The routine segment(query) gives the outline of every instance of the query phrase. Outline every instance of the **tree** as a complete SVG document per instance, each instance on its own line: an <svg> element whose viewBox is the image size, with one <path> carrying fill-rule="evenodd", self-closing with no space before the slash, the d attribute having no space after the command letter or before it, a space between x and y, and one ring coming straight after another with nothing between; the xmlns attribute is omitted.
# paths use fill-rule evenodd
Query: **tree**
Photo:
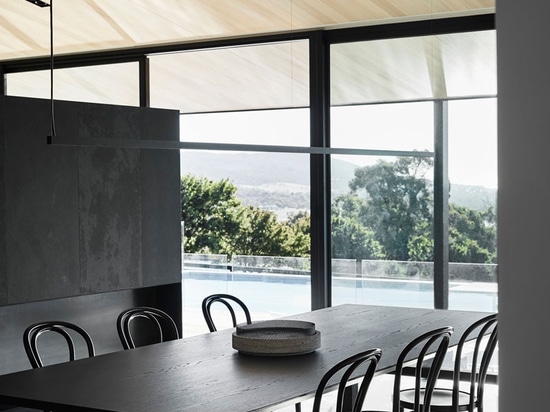
<svg viewBox="0 0 550 412"><path fill-rule="evenodd" d="M431 223L423 220L416 225L414 232L407 245L408 249L409 260L414 261L433 261L434 257L434 245L431 227L432 227Z"/></svg>
<svg viewBox="0 0 550 412"><path fill-rule="evenodd" d="M182 209L181 218L184 223L185 233L184 250L189 253L224 253L229 240L235 237L240 228L239 211L242 207L241 202L234 196L238 188L226 179L214 182L204 177L198 177L188 174L181 178L181 205Z"/></svg>
<svg viewBox="0 0 550 412"><path fill-rule="evenodd" d="M488 208L485 212L481 212L461 206L451 204L449 214L449 235L450 239L449 252L449 260L453 262L496 263L496 236L495 213L493 207Z"/></svg>
<svg viewBox="0 0 550 412"><path fill-rule="evenodd" d="M232 254L262 256L288 256L288 251L285 246L290 233L287 226L278 222L274 213L270 211L266 211L252 206L242 207L239 214L240 226L235 237L231 240L229 249Z"/></svg>
<svg viewBox="0 0 550 412"><path fill-rule="evenodd" d="M286 222L278 222L275 213L252 206L244 206L236 196L237 187L226 179L216 182L188 174L181 179L182 220L185 226L185 237L184 250L189 253L217 253L231 256L235 254L262 256L310 256L310 218L308 213L297 214Z"/></svg>
<svg viewBox="0 0 550 412"><path fill-rule="evenodd" d="M366 198L367 203L363 213L359 215L361 225L369 228L374 232L374 236L381 246L386 259L393 260L409 260L409 244L415 235L416 228L425 224L431 228L432 214L432 186L427 177L433 166L433 159L426 157L402 157L393 162L379 160L377 164L356 169L355 176L350 183L350 189L355 193L362 189Z"/></svg>
<svg viewBox="0 0 550 412"><path fill-rule="evenodd" d="M375 239L374 232L361 223L361 215L367 210L367 204L366 200L350 193L351 194L342 195L334 199L332 206L331 228L332 236L332 257L344 259L384 259L381 245Z"/></svg>
<svg viewBox="0 0 550 412"><path fill-rule="evenodd" d="M289 217L288 221L286 223L292 234L289 239L287 249L291 252L290 256L305 257L309 257L311 253L311 218L309 212L303 211Z"/></svg>
<svg viewBox="0 0 550 412"><path fill-rule="evenodd" d="M309 234L310 222L309 214L305 213L296 215L287 222L278 222L275 213L250 206L242 208L240 212L240 227L235 237L230 243L228 253L232 254L262 256L291 256L308 257L310 252L310 238Z"/></svg>

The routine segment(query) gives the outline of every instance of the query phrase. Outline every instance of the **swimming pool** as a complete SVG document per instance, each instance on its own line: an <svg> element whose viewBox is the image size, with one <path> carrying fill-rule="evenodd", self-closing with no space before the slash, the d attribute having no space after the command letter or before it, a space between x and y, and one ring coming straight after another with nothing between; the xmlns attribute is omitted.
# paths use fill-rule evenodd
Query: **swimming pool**
<svg viewBox="0 0 550 412"><path fill-rule="evenodd" d="M311 302L310 281L308 276L226 271L220 270L184 270L182 274L182 292L184 312L184 333L187 337L193 334L207 332L200 308L203 297L213 293L229 293L237 296L245 302L251 311L253 319L267 319L309 311ZM333 305L348 303L429 308L433 308L433 285L430 281L371 278L335 277L333 281ZM496 284L487 284L479 282L452 282L449 287L449 309L496 312L498 301Z"/></svg>

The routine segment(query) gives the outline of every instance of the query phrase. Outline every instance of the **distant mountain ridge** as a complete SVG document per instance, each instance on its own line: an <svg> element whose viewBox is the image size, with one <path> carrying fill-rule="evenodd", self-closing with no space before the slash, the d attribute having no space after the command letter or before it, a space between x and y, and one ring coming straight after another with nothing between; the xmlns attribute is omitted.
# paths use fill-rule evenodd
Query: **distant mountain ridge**
<svg viewBox="0 0 550 412"><path fill-rule="evenodd" d="M237 194L245 204L256 205L265 205L269 207L278 207L285 204L292 208L303 209L309 209L309 189L310 183L308 154L268 153L261 152L245 153L218 152L184 151L181 155L181 165L180 169L182 175L189 173L199 176L203 176L215 181L227 178L240 189ZM450 202L462 206L481 211L496 205L496 198L497 190L489 188L456 184L452 184ZM353 178L356 164L338 159L332 159L332 188L333 194L343 194L349 190L348 183Z"/></svg>

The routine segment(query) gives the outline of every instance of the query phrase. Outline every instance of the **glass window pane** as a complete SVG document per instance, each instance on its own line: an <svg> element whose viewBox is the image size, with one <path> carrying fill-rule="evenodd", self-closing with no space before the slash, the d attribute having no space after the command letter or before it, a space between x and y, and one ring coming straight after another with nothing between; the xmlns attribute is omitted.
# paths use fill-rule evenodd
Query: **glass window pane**
<svg viewBox="0 0 550 412"><path fill-rule="evenodd" d="M359 104L417 100L440 99L459 97L496 95L496 36L494 30L455 34L402 38L337 44L331 46L331 99L333 105Z"/></svg>
<svg viewBox="0 0 550 412"><path fill-rule="evenodd" d="M473 99L449 102L449 176L450 180L449 235L449 258L450 287L449 308L497 312L497 264L496 235L497 155L497 99Z"/></svg>
<svg viewBox="0 0 550 412"><path fill-rule="evenodd" d="M91 66L63 69L55 69L54 74L54 99L63 100L134 106L139 106L139 66L137 62ZM51 74L49 70L31 72L11 73L6 75L7 95L41 98L51 98L50 78Z"/></svg>
<svg viewBox="0 0 550 412"><path fill-rule="evenodd" d="M492 99L478 99L450 101L448 105L449 109L449 176L451 183L451 191L460 185L477 186L489 189L493 195L480 199L483 203L478 206L494 206L496 190L498 186L497 163L497 99Z"/></svg>
<svg viewBox="0 0 550 412"><path fill-rule="evenodd" d="M492 283L496 276L495 196L496 192L496 66L495 30L488 31L337 44L331 46L331 147L434 152L433 99L454 99L449 101L449 176L451 184L449 221L450 233L450 307L463 309L496 310L496 284ZM433 173L420 180L407 175L418 170L414 165L407 167L402 163L412 158L379 158L375 164L357 163L360 168L349 186L350 192L343 191L348 183L341 171L349 172L352 168L344 166L333 156L332 171L332 219L333 259L333 302L339 302L338 293L344 301L362 300L386 304L433 306L433 257L432 218L422 212L413 213L408 225L405 220L412 208L424 204L432 213L431 193L424 198L414 197L420 188L431 189ZM377 299L388 294L373 290L365 282L374 276L391 278L390 288L395 288L398 281L415 291L408 300L394 291L389 303ZM340 288L344 279L338 278L347 273L349 285L356 284L356 290ZM479 293L484 287L474 288L481 276L487 281L486 293ZM367 189L365 197L356 196L357 189ZM468 284L464 277L478 280ZM389 248L388 240L394 240L393 248ZM398 244L402 253L395 253ZM466 198L470 206L463 206ZM455 100L466 96L468 100Z"/></svg>
<svg viewBox="0 0 550 412"><path fill-rule="evenodd" d="M206 143L220 143L266 145L307 146L309 141L309 109L282 109L280 110L269 110L215 113L193 114L182 115L181 141L192 141Z"/></svg>
<svg viewBox="0 0 550 412"><path fill-rule="evenodd" d="M453 98L460 97L493 96L497 95L497 80L496 41L496 30L450 34L437 37L438 43L435 48L434 52L439 54L442 66L441 71L445 81L438 80L445 85L444 95Z"/></svg>
<svg viewBox="0 0 550 412"><path fill-rule="evenodd" d="M354 303L417 307L433 307L433 162L433 158L350 156L334 156L332 166L334 189L332 199L332 238L333 304ZM343 182L347 182L348 190L344 190Z"/></svg>
<svg viewBox="0 0 550 412"><path fill-rule="evenodd" d="M341 148L377 149L384 150L433 151L433 102L417 102L415 103L405 103L378 105L333 106L331 110L331 146Z"/></svg>
<svg viewBox="0 0 550 412"><path fill-rule="evenodd" d="M180 53L150 56L151 105L155 107L176 108L183 113L192 113L300 107L309 106L308 41L296 41L279 43L254 45L184 52Z"/></svg>
<svg viewBox="0 0 550 412"><path fill-rule="evenodd" d="M186 335L205 332L206 326L199 307L202 299L211 293L229 293L237 295L250 307L253 319L265 319L309 310L311 306L310 277L310 194L309 155L302 154L256 152L182 150L181 155L182 197L182 223L184 230L184 260L183 283L184 305L184 331ZM199 143L222 143L240 145L309 145L309 131L307 41L254 45L151 56L151 106L179 108L182 113L180 125L181 141Z"/></svg>
<svg viewBox="0 0 550 412"><path fill-rule="evenodd" d="M182 178L182 215L184 231L184 258L183 281L184 331L186 336L208 331L200 310L202 299L211 293L230 293L242 299L250 309L253 320L269 319L310 310L310 221L309 156L301 154L196 151L183 151L181 156Z"/></svg>

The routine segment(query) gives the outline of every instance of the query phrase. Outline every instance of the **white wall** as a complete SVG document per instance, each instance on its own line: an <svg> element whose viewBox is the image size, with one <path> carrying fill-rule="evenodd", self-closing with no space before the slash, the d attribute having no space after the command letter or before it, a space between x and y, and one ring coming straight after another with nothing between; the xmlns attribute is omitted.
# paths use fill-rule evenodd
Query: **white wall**
<svg viewBox="0 0 550 412"><path fill-rule="evenodd" d="M499 265L500 399L500 412L516 411L549 411L550 385L550 341L549 337L550 315L550 25L550 2L546 0L497 0L498 79L499 111L499 196L498 207Z"/></svg>

